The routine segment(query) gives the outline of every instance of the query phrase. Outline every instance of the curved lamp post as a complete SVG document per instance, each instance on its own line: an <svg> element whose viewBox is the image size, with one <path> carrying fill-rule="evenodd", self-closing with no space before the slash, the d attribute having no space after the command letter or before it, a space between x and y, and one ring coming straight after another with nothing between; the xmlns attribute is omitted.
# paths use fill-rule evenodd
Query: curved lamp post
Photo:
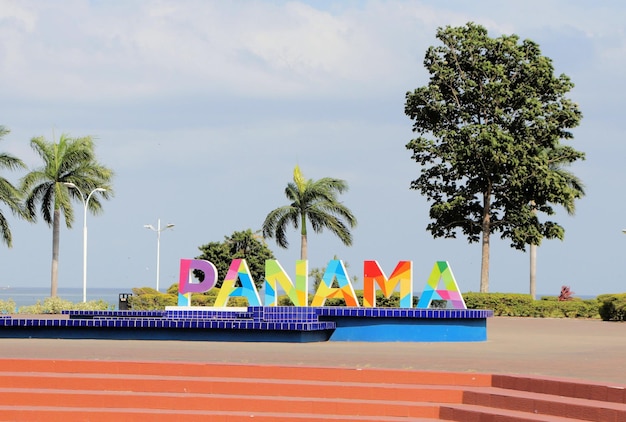
<svg viewBox="0 0 626 422"><path fill-rule="evenodd" d="M104 192L107 190L103 188L95 188L88 194L86 199L83 193L74 183L68 182L62 183L67 187L76 189L79 193L84 207L83 232L83 302L86 302L87 271L87 214L88 204L91 197L95 192Z"/></svg>
<svg viewBox="0 0 626 422"><path fill-rule="evenodd" d="M144 225L144 228L157 232L157 250L156 273L156 290L159 291L159 284L160 262L160 233L163 231L174 227L174 224L167 224L165 227L161 228L160 219L158 219L157 228L151 225Z"/></svg>

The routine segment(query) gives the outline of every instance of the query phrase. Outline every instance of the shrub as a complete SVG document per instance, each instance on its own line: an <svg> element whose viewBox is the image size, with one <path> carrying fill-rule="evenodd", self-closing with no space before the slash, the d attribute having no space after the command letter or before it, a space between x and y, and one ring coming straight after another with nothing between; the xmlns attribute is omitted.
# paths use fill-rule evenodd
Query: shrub
<svg viewBox="0 0 626 422"><path fill-rule="evenodd" d="M533 301L530 295L522 294L486 293L476 293L470 292L463 295L466 305L469 309L489 309L493 310L495 316L532 316L533 312Z"/></svg>
<svg viewBox="0 0 626 422"><path fill-rule="evenodd" d="M533 301L530 295L520 294L488 293L470 293L463 294L468 309L490 309L494 311L494 316L532 317L555 318L598 318L598 302L596 299L584 300L574 298L564 301L554 297L543 297L539 300Z"/></svg>
<svg viewBox="0 0 626 422"><path fill-rule="evenodd" d="M0 300L0 314L11 314L15 313L16 307L16 305L13 299L12 299L5 300Z"/></svg>
<svg viewBox="0 0 626 422"><path fill-rule="evenodd" d="M138 289L133 287L133 295L128 298L128 303L129 309L136 310L164 310L166 306L175 306L177 303L177 297L173 295L165 294L159 292L153 289L144 288Z"/></svg>
<svg viewBox="0 0 626 422"><path fill-rule="evenodd" d="M42 304L40 300L34 305L29 305L20 307L18 312L22 314L59 314L65 310L107 310L113 307L104 300L98 300L86 302L80 302L76 303L57 297L51 297L44 299Z"/></svg>
<svg viewBox="0 0 626 422"><path fill-rule="evenodd" d="M598 296L597 300L599 305L598 311L603 321L626 321L626 292L621 294L606 294Z"/></svg>
<svg viewBox="0 0 626 422"><path fill-rule="evenodd" d="M130 296L128 300L129 309L136 310L163 310L168 306L176 306L178 303L178 285L173 285L168 289L167 293L162 293L150 287L133 288L133 296ZM216 287L207 292L192 294L191 299L191 306L214 306L215 301L220 290ZM227 307L247 307L248 303L247 299L242 297L233 297L228 300Z"/></svg>
<svg viewBox="0 0 626 422"><path fill-rule="evenodd" d="M574 298L566 301L548 300L541 300L537 301L533 304L535 312L530 316L538 317L561 318L599 318L598 309L598 303L596 299L584 300Z"/></svg>

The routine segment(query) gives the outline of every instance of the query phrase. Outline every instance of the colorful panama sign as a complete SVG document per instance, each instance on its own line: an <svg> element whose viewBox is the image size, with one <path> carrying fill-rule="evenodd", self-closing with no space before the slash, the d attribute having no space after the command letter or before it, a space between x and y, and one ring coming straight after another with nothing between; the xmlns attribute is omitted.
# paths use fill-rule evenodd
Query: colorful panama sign
<svg viewBox="0 0 626 422"><path fill-rule="evenodd" d="M412 261L399 261L389 279L376 261L364 261L363 281L364 285L363 298L363 307L376 307L376 293L377 287L387 299L399 286L400 292L400 308L413 308L413 271ZM277 260L265 260L265 306L276 306L278 302L278 287L282 289L295 306L308 306L308 260L296 260L295 284ZM429 308L433 300L445 300L454 309L467 309L465 303L451 269L447 261L436 261L417 304L417 308ZM214 264L206 260L188 259L180 259L178 306L191 306L191 293L203 293L214 287L218 279L218 273ZM215 302L214 307L225 307L231 297L243 297L247 299L249 306L263 306L258 292L245 259L233 259ZM329 298L343 298L347 306L360 307L359 303L344 264L341 260L330 260L319 286L313 297L311 307L321 307ZM192 275L192 270L201 270L205 276L203 282L196 282ZM335 280L339 287L332 287Z"/></svg>

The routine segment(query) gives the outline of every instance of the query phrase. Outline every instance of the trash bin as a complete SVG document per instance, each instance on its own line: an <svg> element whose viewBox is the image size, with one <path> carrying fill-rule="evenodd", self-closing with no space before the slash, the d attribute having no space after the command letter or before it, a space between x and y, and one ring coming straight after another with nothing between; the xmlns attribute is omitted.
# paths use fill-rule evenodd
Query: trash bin
<svg viewBox="0 0 626 422"><path fill-rule="evenodd" d="M118 310L128 310L129 308L128 298L132 297L132 293L120 293L119 296Z"/></svg>

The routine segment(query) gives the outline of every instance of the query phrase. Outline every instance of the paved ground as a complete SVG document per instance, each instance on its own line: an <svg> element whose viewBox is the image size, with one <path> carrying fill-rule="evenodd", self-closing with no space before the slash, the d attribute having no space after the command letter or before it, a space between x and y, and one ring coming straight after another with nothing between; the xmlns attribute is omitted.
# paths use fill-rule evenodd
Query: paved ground
<svg viewBox="0 0 626 422"><path fill-rule="evenodd" d="M210 342L84 340L0 339L0 357L6 358L129 360L164 361L219 362L319 366L402 368L424 370L523 374L573 378L626 385L626 324L593 320L506 318L498 317L488 319L488 341L473 343L365 343L333 342L300 344L282 343L232 343Z"/></svg>

